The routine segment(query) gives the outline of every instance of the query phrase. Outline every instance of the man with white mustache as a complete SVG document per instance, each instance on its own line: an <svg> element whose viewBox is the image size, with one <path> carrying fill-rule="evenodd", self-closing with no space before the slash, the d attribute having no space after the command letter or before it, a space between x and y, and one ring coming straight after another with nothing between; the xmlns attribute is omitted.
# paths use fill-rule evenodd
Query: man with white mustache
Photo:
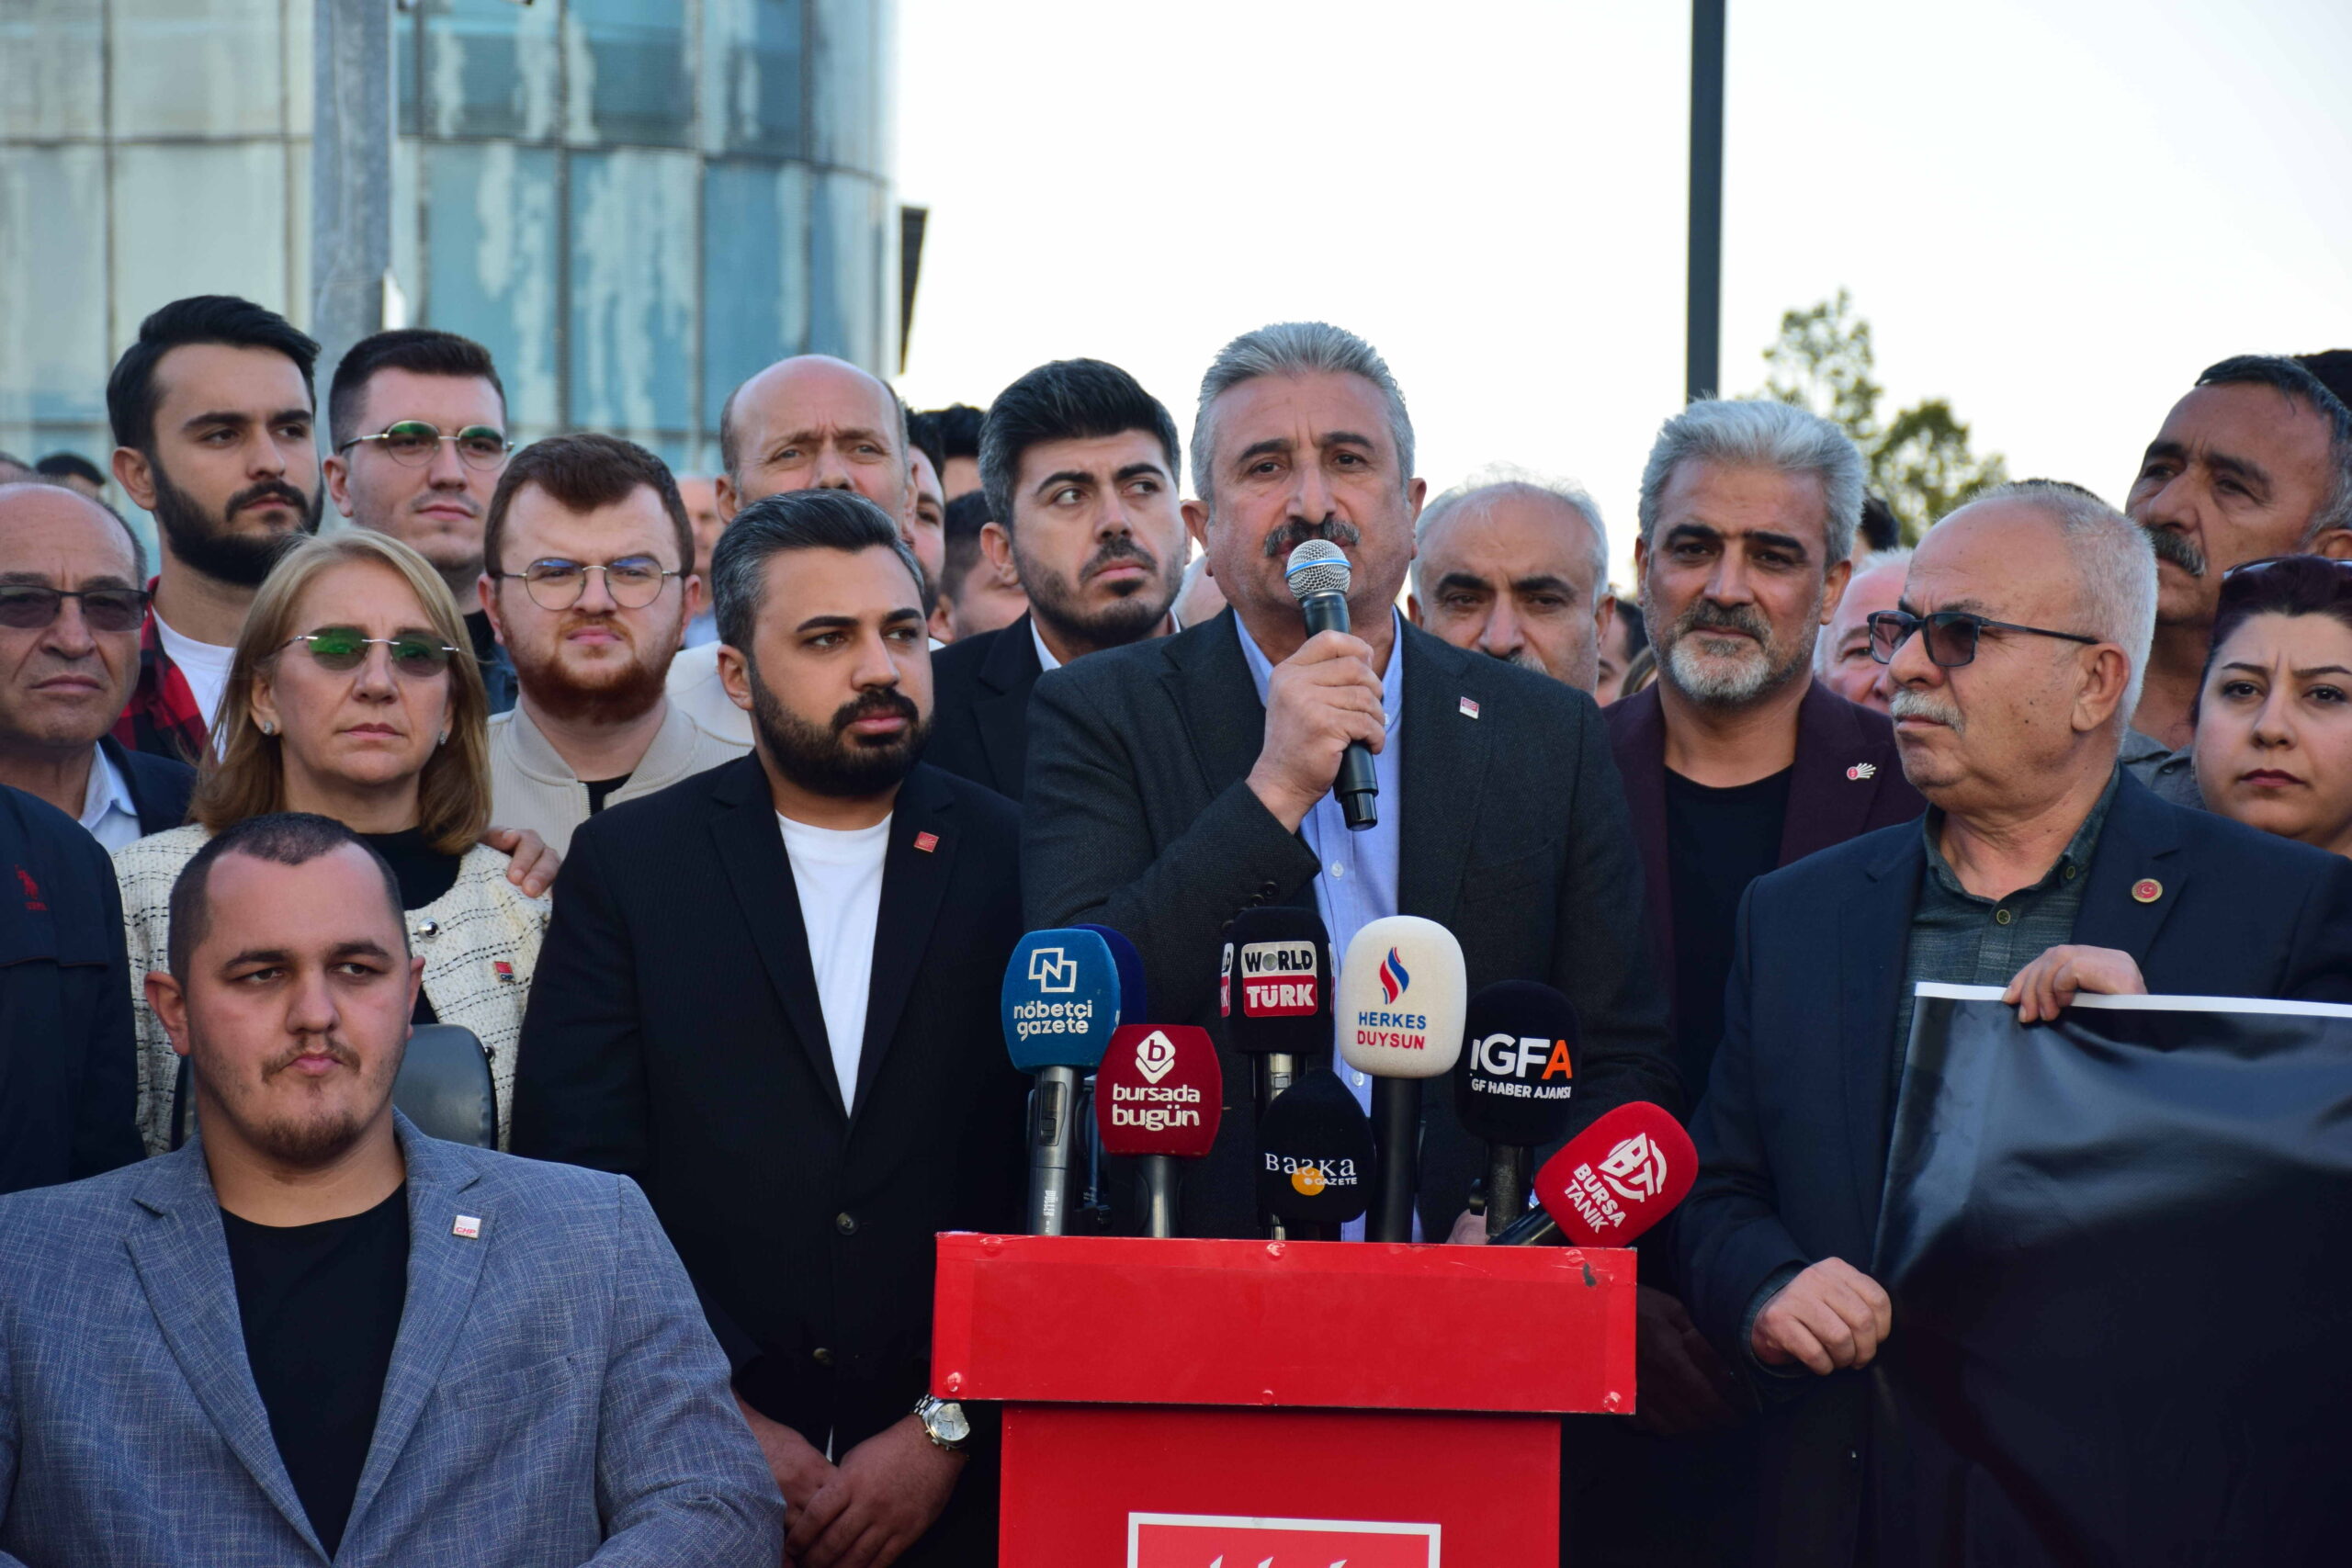
<svg viewBox="0 0 2352 1568"><path fill-rule="evenodd" d="M1487 654L1592 693L1598 682L1599 651L1620 608L1608 588L1606 540L1598 508L1588 494L1574 485L1502 468L1474 477L1425 506L1417 525L1417 549L1407 607L1408 619L1456 647Z"/></svg>

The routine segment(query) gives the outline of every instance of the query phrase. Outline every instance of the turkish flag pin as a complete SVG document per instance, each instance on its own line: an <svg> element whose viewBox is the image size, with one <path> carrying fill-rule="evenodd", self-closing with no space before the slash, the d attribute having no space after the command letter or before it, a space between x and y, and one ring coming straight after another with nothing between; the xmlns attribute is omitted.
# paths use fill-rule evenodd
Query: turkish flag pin
<svg viewBox="0 0 2352 1568"><path fill-rule="evenodd" d="M481 1233L481 1221L478 1216L460 1214L454 1219L452 1229L453 1235L462 1238L470 1239L478 1238Z"/></svg>
<svg viewBox="0 0 2352 1568"><path fill-rule="evenodd" d="M1462 696L1459 701L1459 710L1462 715L1475 719L1479 716L1480 709L1478 703L1467 696Z"/></svg>
<svg viewBox="0 0 2352 1568"><path fill-rule="evenodd" d="M938 835L928 830L917 834L913 840L913 846L917 851L927 853L934 852L939 842Z"/></svg>
<svg viewBox="0 0 2352 1568"><path fill-rule="evenodd" d="M2143 904L2154 903L2162 897L2163 887L2161 883L2152 877L2136 882L2132 888L2132 897L2137 901Z"/></svg>

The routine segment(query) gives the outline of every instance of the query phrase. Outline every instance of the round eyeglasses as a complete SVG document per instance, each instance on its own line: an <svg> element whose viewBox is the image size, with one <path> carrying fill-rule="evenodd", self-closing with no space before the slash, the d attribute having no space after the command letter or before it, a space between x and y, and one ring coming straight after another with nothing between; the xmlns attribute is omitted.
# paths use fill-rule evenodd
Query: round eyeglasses
<svg viewBox="0 0 2352 1568"><path fill-rule="evenodd" d="M339 453L365 442L379 443L385 453L404 465L420 467L431 462L443 441L453 443L461 460L469 467L488 470L501 466L513 446L503 432L489 426L468 426L452 434L443 433L438 427L425 421L401 421L374 434L356 437L337 448Z"/></svg>
<svg viewBox="0 0 2352 1568"><path fill-rule="evenodd" d="M423 680L445 673L458 649L426 632L406 632L381 638L367 637L358 627L330 626L287 639L286 648L303 643L311 658L322 669L337 673L355 671L366 661L368 648L379 645L387 648L391 667L403 677Z"/></svg>
<svg viewBox="0 0 2352 1568"><path fill-rule="evenodd" d="M658 600L669 579L684 575L679 571L662 568L657 558L648 556L634 556L602 563L587 563L555 558L534 560L521 572L496 572L500 580L521 579L532 602L549 612L570 609L581 600L590 572L602 574L606 592L616 604L625 608L644 608Z"/></svg>

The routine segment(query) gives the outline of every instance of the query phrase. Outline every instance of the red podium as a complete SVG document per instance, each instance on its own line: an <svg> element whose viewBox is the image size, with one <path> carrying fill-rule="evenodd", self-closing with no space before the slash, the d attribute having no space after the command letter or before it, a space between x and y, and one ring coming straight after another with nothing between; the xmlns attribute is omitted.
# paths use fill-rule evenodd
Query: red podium
<svg viewBox="0 0 2352 1568"><path fill-rule="evenodd" d="M1626 1250L977 1235L940 1237L933 1371L939 1396L1004 1404L1001 1544L1003 1568L1551 1568L1558 1562L1558 1414L1631 1412L1634 1394L1635 1255Z"/></svg>

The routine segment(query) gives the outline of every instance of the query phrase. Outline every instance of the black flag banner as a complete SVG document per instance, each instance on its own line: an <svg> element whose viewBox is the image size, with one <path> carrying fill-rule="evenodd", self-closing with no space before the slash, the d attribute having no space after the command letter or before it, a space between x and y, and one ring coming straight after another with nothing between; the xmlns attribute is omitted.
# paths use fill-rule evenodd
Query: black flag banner
<svg viewBox="0 0 2352 1568"><path fill-rule="evenodd" d="M2352 1562L2352 1007L2177 997L2082 998L2055 1022L2022 1027L1994 988L1922 985L1897 1101L1873 1269L1894 1299L1894 1332L1872 1372L1871 1531L1878 1565L2295 1564Z"/></svg>

